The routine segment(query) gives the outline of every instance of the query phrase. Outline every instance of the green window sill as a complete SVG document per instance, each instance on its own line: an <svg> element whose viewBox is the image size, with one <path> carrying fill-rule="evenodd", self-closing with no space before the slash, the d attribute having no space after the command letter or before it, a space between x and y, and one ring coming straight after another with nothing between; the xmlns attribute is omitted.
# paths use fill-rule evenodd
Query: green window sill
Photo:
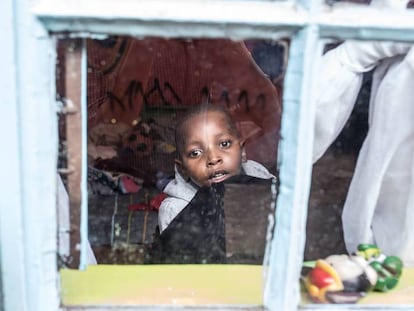
<svg viewBox="0 0 414 311"><path fill-rule="evenodd" d="M83 271L71 269L64 269L60 271L61 278L62 302L63 306L98 305L171 305L183 306L204 305L238 305L255 306L259 308L263 305L263 267L259 265L94 265Z"/></svg>

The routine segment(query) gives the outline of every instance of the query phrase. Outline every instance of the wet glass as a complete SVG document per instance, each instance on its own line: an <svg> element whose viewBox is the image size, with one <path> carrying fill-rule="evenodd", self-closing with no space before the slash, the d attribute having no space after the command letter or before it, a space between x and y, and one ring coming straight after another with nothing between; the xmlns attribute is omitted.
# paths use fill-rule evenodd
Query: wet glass
<svg viewBox="0 0 414 311"><path fill-rule="evenodd" d="M277 155L282 107L281 100L288 49L288 41L208 39L173 39L151 38L140 39L124 36L111 36L104 39L87 39L87 118L88 238L91 249L98 264L137 264L146 263L159 233L159 208L165 197L163 190L174 177L176 153L175 130L177 123L187 110L198 104L217 105L228 109L244 144L246 159L259 163L272 175L277 176ZM274 214L271 186L276 187L271 180L245 176L245 168L243 174L224 182L225 192L221 197L224 214L225 240L225 263L262 264L267 231L273 229L268 219ZM59 40L57 76L57 96L66 107L69 98L79 96L80 92L80 41L74 47L67 44L72 40ZM79 228L79 209L78 190L70 191L70 179L75 176L70 168L79 168L79 161L71 166L76 150L70 153L67 146L76 144L76 136L68 140L68 133L76 131L69 120L71 113L61 116L60 127L60 143L61 155L59 163L63 183L69 191L71 238ZM60 256L64 265L70 265L77 252L72 239L70 255ZM210 263L202 260L194 263Z"/></svg>

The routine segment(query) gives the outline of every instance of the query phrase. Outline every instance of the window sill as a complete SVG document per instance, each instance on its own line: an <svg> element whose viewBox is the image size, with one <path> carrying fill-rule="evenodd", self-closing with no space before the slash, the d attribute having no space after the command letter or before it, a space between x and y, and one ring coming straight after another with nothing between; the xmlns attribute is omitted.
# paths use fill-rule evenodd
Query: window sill
<svg viewBox="0 0 414 311"><path fill-rule="evenodd" d="M233 307L239 305L239 309L262 310L263 298L263 268L259 265L98 265L90 266L85 270L64 269L60 271L61 279L62 305L73 311L78 305L81 310L86 310L85 306L176 306L226 306Z"/></svg>

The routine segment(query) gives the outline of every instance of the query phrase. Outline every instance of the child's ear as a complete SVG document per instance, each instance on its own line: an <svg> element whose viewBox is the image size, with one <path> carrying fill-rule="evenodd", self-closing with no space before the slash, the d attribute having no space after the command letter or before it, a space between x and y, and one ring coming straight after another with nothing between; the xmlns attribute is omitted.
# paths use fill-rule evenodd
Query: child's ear
<svg viewBox="0 0 414 311"><path fill-rule="evenodd" d="M175 160L174 158L174 161L177 167L180 172L181 174L182 172L184 169L184 168L183 164L181 160L176 158Z"/></svg>
<svg viewBox="0 0 414 311"><path fill-rule="evenodd" d="M186 172L186 171L185 167L180 159L175 159L174 161L180 174L181 174L184 179L188 181L189 178Z"/></svg>
<svg viewBox="0 0 414 311"><path fill-rule="evenodd" d="M241 140L240 143L241 150L242 154L242 162L246 162L247 160L247 158L245 148L245 140Z"/></svg>

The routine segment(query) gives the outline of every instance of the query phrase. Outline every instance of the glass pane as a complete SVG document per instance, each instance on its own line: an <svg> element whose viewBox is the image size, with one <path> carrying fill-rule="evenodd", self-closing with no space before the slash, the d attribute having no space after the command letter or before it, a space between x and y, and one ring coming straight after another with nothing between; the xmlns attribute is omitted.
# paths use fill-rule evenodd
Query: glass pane
<svg viewBox="0 0 414 311"><path fill-rule="evenodd" d="M179 252L180 256L167 256L161 263L233 263L262 264L268 227L268 217L274 213L271 209L273 179L277 174L276 159L280 125L282 88L288 50L288 41L247 40L238 42L226 39L173 39L151 38L139 39L123 36L112 36L102 40L86 39L87 55L88 214L89 242L98 264L134 264L160 262L156 250L160 243L166 248L165 236L175 236L178 227L186 227L179 239L180 246L168 244L173 254ZM232 138L218 142L213 146L238 146L237 153L241 161L231 179L232 168L215 169L210 178L213 182L214 193L208 192L187 162L182 159L188 155L176 149L175 128L189 110L200 104L222 108L229 113L232 126L219 127ZM68 55L79 48L65 48L65 40L61 40L59 74L66 88L59 88L59 96L66 99L71 72L80 72L80 52L73 57L78 63L68 63ZM214 232L219 244L219 260L205 255L205 238ZM191 117L191 128L184 131L183 137L192 137L194 141L214 141L203 137L193 138L210 119L205 119L200 129L195 117ZM199 205L198 201L209 201L218 213L204 224L203 208L213 208ZM170 207L161 215L166 194L178 201L178 208ZM195 205L198 214L188 221L185 211L190 203ZM62 133L68 133L68 114L61 122ZM80 84L78 75L70 84L77 84L78 92L72 91L71 96L79 96ZM62 147L76 143L75 137L68 143L64 134L61 140ZM180 248L183 243L191 243L189 255ZM169 186L177 180L177 173L182 178L177 189ZM224 116L223 112L211 111L212 115ZM224 204L210 201L217 196ZM63 157L62 167L71 160ZM71 226L77 228L75 215ZM193 256L193 249L203 255ZM226 191L222 195L222 183ZM198 232L200 225L204 232ZM198 239L204 243L194 243ZM198 227L189 224L196 222ZM182 143L187 147L185 138Z"/></svg>
<svg viewBox="0 0 414 311"><path fill-rule="evenodd" d="M410 199L412 184L411 172L414 129L411 122L412 108L411 100L413 73L410 64L413 54L409 43L348 41L344 43L337 42L327 45L322 60L316 105L314 164L308 214L305 260L308 267L303 270L303 281L314 295L312 301L304 290L303 302L316 302L376 304L414 304L411 289L414 281L413 232L411 223L412 211ZM333 281L326 293L322 291L329 281ZM326 268L323 263L328 263L332 268ZM340 281L331 276L338 274ZM353 257L343 256L335 257L335 255L352 255Z"/></svg>

